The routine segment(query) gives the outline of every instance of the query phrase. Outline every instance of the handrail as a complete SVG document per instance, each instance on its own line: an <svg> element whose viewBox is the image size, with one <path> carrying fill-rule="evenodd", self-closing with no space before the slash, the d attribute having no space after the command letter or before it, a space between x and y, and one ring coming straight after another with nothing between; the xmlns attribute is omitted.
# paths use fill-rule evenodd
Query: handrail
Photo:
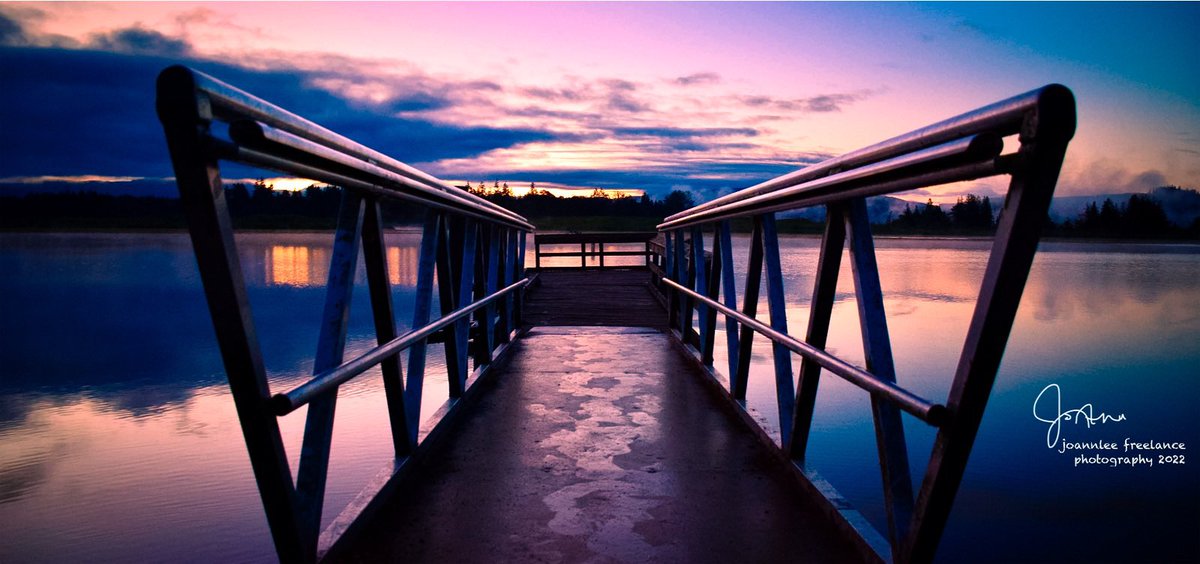
<svg viewBox="0 0 1200 564"><path fill-rule="evenodd" d="M713 365L717 314L724 316L729 377L726 394L750 421L745 403L753 338L762 334L770 340L779 418L779 448L826 505L827 511L869 559L921 564L932 561L961 481L1012 326L1067 147L1076 127L1074 96L1065 86L1052 84L763 182L666 217L656 228L665 235L665 268L661 285L669 294L670 328L722 388ZM866 201L867 197L998 175L1011 177L987 266L953 382L943 404L926 400L898 386ZM881 536L859 517L848 516L845 502L807 466L806 457L821 370L827 370L870 393L888 526L886 546L874 541ZM826 222L810 304L807 334L803 340L788 333L787 307L775 212L824 205ZM826 351L842 255L849 248L866 370ZM901 410L938 428L937 438L918 493L913 492ZM730 219L753 219L742 311L737 310ZM757 319L760 285L765 277L770 324ZM1003 138L1017 135L1017 150L1004 154ZM803 359L796 384L792 364L793 353ZM711 254L704 248L706 234L711 234Z"/></svg>
<svg viewBox="0 0 1200 564"><path fill-rule="evenodd" d="M220 351L276 550L281 562L319 561L340 541L350 525L368 516L377 504L350 504L323 533L321 528L338 386L374 367L380 368L395 457L378 480L369 481L359 499L372 500L388 489L461 413L512 341L520 335L523 290L530 282L524 267L526 238L535 229L525 218L209 76L177 65L159 74L157 103ZM292 390L272 395L256 332L220 173L221 161L232 161L300 176L342 188L319 338L313 361L313 377ZM398 336L382 215L384 200L411 202L427 212L422 232L410 331ZM377 347L344 362L351 300L360 252L365 266ZM430 337L441 332L449 398L422 430L421 403ZM299 468L294 475L282 441L278 418L307 405ZM214 121L228 123L228 139L217 136ZM407 351L406 378L398 355ZM436 302L442 316L431 320Z"/></svg>
<svg viewBox="0 0 1200 564"><path fill-rule="evenodd" d="M402 162L346 138L323 127L201 72L182 66L172 66L163 71L159 78L159 104L173 104L180 100L196 100L198 95L203 97L211 116L222 118L231 123L231 135L238 130L245 140L252 136L243 121L252 120L280 130L261 134L263 138L285 146L291 141L303 140L309 142L306 147L295 147L315 156L326 158L337 152L367 165L391 172L396 176L383 181L392 188L437 202L450 201L468 211L493 220L530 230L534 227L525 219L487 200L465 191L454 188L433 176L418 170Z"/></svg>
<svg viewBox="0 0 1200 564"><path fill-rule="evenodd" d="M1028 113L1045 107L1042 115L1061 122L1037 124L1044 134L1054 131L1065 139L1070 139L1075 130L1074 98L1069 89L1059 84L1051 84L892 138L769 180L759 184L698 205L665 218L664 223L669 223L702 211L806 182L834 173L859 167L981 133L1005 136L1018 133Z"/></svg>
<svg viewBox="0 0 1200 564"><path fill-rule="evenodd" d="M326 393L377 365L383 360L400 352L442 330L479 309L491 304L530 283L530 278L525 278L485 297L440 318L434 322L408 332L332 369L319 373L303 384L287 392L275 394L271 399L276 415L283 416L310 402L321 394Z"/></svg>
<svg viewBox="0 0 1200 564"><path fill-rule="evenodd" d="M694 208L689 213L658 225L660 230L684 227L699 223L763 212L806 207L849 197L878 195L928 185L929 181L913 172L929 171L948 176L945 181L967 180L996 174L1001 166L997 160L1003 145L1000 137L988 134L980 134L827 176L801 183L777 185L773 190L704 209ZM858 189L852 194L848 193L851 188Z"/></svg>
<svg viewBox="0 0 1200 564"><path fill-rule="evenodd" d="M804 357L812 360L863 390L887 400L932 426L940 426L945 420L947 411L944 405L934 404L891 382L886 381L841 359L807 343L773 329L764 323L735 310L669 279L663 279L664 283L674 289L703 302L758 333Z"/></svg>

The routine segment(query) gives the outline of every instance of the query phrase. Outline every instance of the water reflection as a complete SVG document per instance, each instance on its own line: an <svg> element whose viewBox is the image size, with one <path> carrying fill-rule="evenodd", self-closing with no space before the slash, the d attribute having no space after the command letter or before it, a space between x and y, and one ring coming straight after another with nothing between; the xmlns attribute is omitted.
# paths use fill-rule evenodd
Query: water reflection
<svg viewBox="0 0 1200 564"><path fill-rule="evenodd" d="M311 245L275 245L263 247L262 270L250 270L251 274L262 273L262 279L250 278L247 283L274 286L289 286L300 287L323 286L327 280L332 251L331 247ZM386 256L389 280L392 285L415 287L417 283L418 241L401 246L389 246L386 250ZM251 264L258 264L255 260Z"/></svg>
<svg viewBox="0 0 1200 564"><path fill-rule="evenodd" d="M184 554L201 561L269 561L273 555L188 240L181 235L0 234L0 408L0 549L0 561L85 559L91 561L168 560ZM972 463L940 556L945 561L1017 560L1034 550L1051 560L1124 559L1133 552L1115 545L1131 530L1169 561L1195 559L1179 541L1200 522L1200 466L1188 465L1140 474L1108 469L1079 470L1044 448L1044 430L1029 416L1032 399L1048 382L1061 384L1064 394L1128 413L1127 434L1200 442L1200 430L1190 422L1200 356L1200 251L1185 247L1048 244L1037 256ZM878 254L900 384L936 401L946 398L991 244L984 241L879 240ZM295 386L310 375L331 249L330 234L239 234L240 256L272 389ZM821 383L810 453L813 464L880 528L885 528L868 395L835 377L826 376ZM377 370L348 383L340 392L325 520L334 516L389 457L387 423ZM807 322L819 240L810 236L782 239L788 322L794 334L802 334ZM403 329L412 315L419 233L388 233L386 250L398 325ZM850 268L843 265L828 348L861 365L862 351ZM749 403L769 421L776 420L769 347L757 340ZM352 304L348 356L373 346L372 323L361 266ZM933 438L932 430L906 417L914 474L924 468ZM304 422L304 410L281 420L287 452L295 469ZM423 412L429 414L445 397L445 378L427 381ZM1023 542L980 550L970 539L997 539L997 531L1022 535ZM749 238L734 238L740 295ZM1107 515L1103 506L1120 503L1131 517ZM435 346L430 374L445 370ZM724 336L718 336L717 367L723 367Z"/></svg>

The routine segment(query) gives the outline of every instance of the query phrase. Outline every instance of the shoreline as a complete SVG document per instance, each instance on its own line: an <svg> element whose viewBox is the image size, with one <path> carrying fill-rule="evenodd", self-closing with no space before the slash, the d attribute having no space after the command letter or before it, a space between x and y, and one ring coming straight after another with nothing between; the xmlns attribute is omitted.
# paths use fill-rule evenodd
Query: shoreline
<svg viewBox="0 0 1200 564"><path fill-rule="evenodd" d="M187 228L92 227L0 228L0 237L27 235L95 234L99 235L142 234L146 235L161 234L188 234ZM1139 239L1043 237L1040 243L1096 245L1143 245L1184 247L1189 246L1200 246L1200 239ZM874 234L875 241L911 241L978 242L992 241L994 237L990 235L922 235ZM247 228L235 230L235 234L294 234L303 235L332 234L335 230L311 229L266 229ZM385 228L385 234L418 234L423 230L419 225ZM820 239L823 235L811 233L779 233L780 238L805 239ZM566 232L561 230L545 230L544 233ZM748 235L748 233L734 233L734 235Z"/></svg>

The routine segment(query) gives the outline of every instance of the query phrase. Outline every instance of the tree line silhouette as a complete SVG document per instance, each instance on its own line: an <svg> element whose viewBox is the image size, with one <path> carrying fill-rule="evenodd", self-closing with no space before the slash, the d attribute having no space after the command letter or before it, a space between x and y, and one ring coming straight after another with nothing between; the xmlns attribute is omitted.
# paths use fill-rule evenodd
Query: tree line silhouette
<svg viewBox="0 0 1200 564"><path fill-rule="evenodd" d="M469 185L460 187L525 216L542 229L595 230L652 230L663 218L696 205L690 193L676 190L659 200L647 194L638 197L609 193L598 189L585 197L561 197L531 185L528 193L518 196L507 186L496 182L490 190L481 183L478 188ZM178 200L173 198L123 196L84 192L59 192L0 197L0 224L4 229L179 228L186 226ZM247 229L333 229L341 196L340 188L314 185L299 191L276 190L260 180L250 185L238 183L226 187L225 198L236 228ZM1171 224L1161 203L1147 195L1134 195L1124 204L1109 199L1088 205L1077 218L1056 222L1047 217L1044 234L1048 236L1099 238L1200 238L1200 218L1185 228ZM907 205L901 213L875 226L877 233L904 235L987 235L993 233L999 219L988 196L966 195L946 210L931 200L925 204ZM425 209L402 202L384 202L383 214L386 225L412 224L422 220ZM781 232L821 232L821 223L803 219L780 220ZM734 221L735 230L748 231L749 221Z"/></svg>

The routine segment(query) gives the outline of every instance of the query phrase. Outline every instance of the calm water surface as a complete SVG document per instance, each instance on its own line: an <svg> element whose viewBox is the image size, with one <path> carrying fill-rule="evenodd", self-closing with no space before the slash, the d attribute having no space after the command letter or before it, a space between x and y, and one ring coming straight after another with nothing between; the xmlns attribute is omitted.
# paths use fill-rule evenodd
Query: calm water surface
<svg viewBox="0 0 1200 564"><path fill-rule="evenodd" d="M273 550L222 369L189 242L184 235L0 234L0 561L272 561ZM1061 430L1064 441L1160 440L1200 447L1194 404L1200 395L1200 248L1195 246L1045 244L1039 254L939 558L943 561L1194 561L1200 558L1200 457L1151 467L1074 466L1075 453L1046 448L1047 425L1032 418L1033 401L1049 383L1061 386L1064 409L1092 403L1098 411L1125 414L1126 421L1090 427L1068 424ZM878 254L899 380L917 393L939 401L947 394L986 259L987 242L944 240L880 240ZM330 250L327 234L242 234L242 262L273 390L293 386L310 374ZM812 464L877 525L886 527L867 395L828 375L822 380L810 449ZM325 517L327 524L391 456L382 389L375 371L343 386L338 407ZM783 239L789 326L798 335L806 325L818 240L799 237ZM400 326L411 317L418 235L396 234L389 239L389 262ZM842 274L829 348L855 362L863 360L848 266ZM768 346L756 346L749 404L770 422L776 418ZM354 295L348 355L374 344L365 287ZM934 434L916 419L904 418L913 475L920 479ZM422 414L430 413L446 398L442 360L433 346ZM288 452L296 466L303 427L303 411L281 420ZM746 238L738 238L739 264L744 269Z"/></svg>

